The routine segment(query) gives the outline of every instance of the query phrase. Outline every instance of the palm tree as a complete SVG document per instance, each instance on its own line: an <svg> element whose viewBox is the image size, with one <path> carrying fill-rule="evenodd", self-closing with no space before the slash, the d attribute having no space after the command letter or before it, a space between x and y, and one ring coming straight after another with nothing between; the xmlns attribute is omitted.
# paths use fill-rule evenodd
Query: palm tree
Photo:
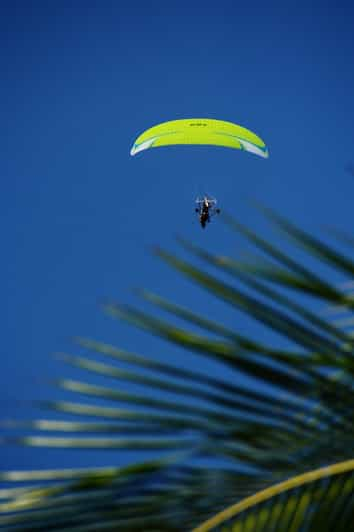
<svg viewBox="0 0 354 532"><path fill-rule="evenodd" d="M154 316L136 308L109 303L105 304L105 311L185 350L200 361L199 370L184 367L171 359L161 360L135 353L90 338L76 338L83 355L62 354L65 362L92 374L117 381L117 385L94 385L83 379L59 379L57 385L75 395L75 400L49 401L42 406L56 413L56 419L42 419L21 424L23 436L14 438L16 443L28 446L93 449L142 450L142 461L125 467L4 472L0 478L10 486L0 491L0 526L18 530L107 530L182 531L186 530L281 531L349 531L354 517L353 405L354 342L350 330L354 298L336 282L339 276L347 282L353 278L354 264L351 258L264 208L263 213L292 243L294 251L285 252L232 219L225 217L227 223L246 238L258 252L258 258L246 261L213 254L181 239L180 244L195 260L191 262L160 249L156 251L161 259L235 311L242 312L272 331L268 342L218 322L147 291L142 292L143 298L157 307ZM138 385L140 392L122 391L121 383ZM251 384L246 387L239 375L247 376ZM307 260L295 258L300 248ZM194 265L196 259L203 261L203 269ZM153 459L146 459L147 451L154 452ZM161 312L168 313L171 319L163 318ZM336 319L342 312L346 320ZM211 370L218 365L222 372Z"/></svg>

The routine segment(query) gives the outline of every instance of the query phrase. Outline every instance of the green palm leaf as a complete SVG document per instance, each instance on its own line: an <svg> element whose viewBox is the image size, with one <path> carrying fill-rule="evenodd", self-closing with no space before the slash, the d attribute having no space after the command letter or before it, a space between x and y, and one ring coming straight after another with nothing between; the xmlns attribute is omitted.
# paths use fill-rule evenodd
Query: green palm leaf
<svg viewBox="0 0 354 532"><path fill-rule="evenodd" d="M0 481L7 484L0 492L0 525L10 530L188 530L230 505L221 515L201 526L200 531L209 529L250 531L271 530L330 530L329 524L337 523L342 531L352 518L352 452L354 437L352 414L354 402L353 375L353 337L344 325L351 322L334 323L332 313L322 312L323 307L336 305L350 317L354 305L352 296L322 275L233 220L227 221L265 256L251 264L234 258L211 254L183 240L183 248L206 265L203 269L162 249L157 252L166 263L234 310L240 311L270 331L268 342L257 340L257 332L249 335L148 291L140 293L155 308L152 314L138 308L111 303L104 304L105 311L115 319L122 319L168 342L164 361L124 350L94 339L76 338L81 355L62 354L60 359L84 373L81 379L57 379L56 384L65 395L63 400L41 402L40 406L57 417L8 424L3 441L29 446L88 449L97 448L114 453L134 449L142 454L142 462L125 468L1 473ZM269 211L265 212L295 244L311 257L330 265L336 274L353 275L352 260ZM168 346L173 344L200 361L199 370L183 366L169 356ZM217 376L204 368L204 360L221 369ZM161 457L147 463L146 452L152 452ZM20 436L11 434L12 429L22 431ZM249 386L242 384L246 374ZM97 380L86 382L86 376Z"/></svg>
<svg viewBox="0 0 354 532"><path fill-rule="evenodd" d="M343 508L347 513L347 517L353 518L354 514L354 499L353 495L354 483L354 459L344 462L304 473L258 492L229 507L194 529L193 532L207 532L220 529L225 530L255 532L261 530L273 530L278 531L289 530L293 532L315 530L331 531L336 530L348 530L348 522L340 519ZM338 524L338 518L342 522L342 526Z"/></svg>

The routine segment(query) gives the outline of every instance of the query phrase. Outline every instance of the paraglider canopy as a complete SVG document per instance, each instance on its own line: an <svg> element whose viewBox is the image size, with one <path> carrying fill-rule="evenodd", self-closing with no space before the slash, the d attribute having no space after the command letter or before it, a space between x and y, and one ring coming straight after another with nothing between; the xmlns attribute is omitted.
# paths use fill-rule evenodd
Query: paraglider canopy
<svg viewBox="0 0 354 532"><path fill-rule="evenodd" d="M265 158L269 156L268 150L261 138L249 130L234 123L214 119L194 118L192 119L182 119L165 122L152 127L143 132L136 140L130 152L132 156L139 152L150 148L164 146L182 144L192 144L221 146L248 151Z"/></svg>

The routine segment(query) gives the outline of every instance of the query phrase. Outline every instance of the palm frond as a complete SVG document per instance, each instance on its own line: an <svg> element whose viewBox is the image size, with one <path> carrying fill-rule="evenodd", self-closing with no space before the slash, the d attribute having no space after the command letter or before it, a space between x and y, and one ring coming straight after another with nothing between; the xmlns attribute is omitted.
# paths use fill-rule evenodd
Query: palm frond
<svg viewBox="0 0 354 532"><path fill-rule="evenodd" d="M296 258L297 247L303 249L310 258L329 265L336 274L351 276L354 270L351 259L268 210L266 214L295 244L293 257L228 217L228 224L239 232L265 256L252 264L236 258L213 254L181 240L182 248L194 257L188 261L164 250L158 250L158 256L167 264L226 305L230 312L241 312L270 331L267 341L257 339L257 334L233 329L214 319L146 290L141 292L144 301L153 305L154 312L112 302L103 307L113 319L121 319L166 341L166 354L163 361L138 353L133 353L101 341L82 337L75 339L81 354L60 354L61 360L85 374L82 378L56 379L55 384L68 398L58 401L40 401L40 406L57 417L8 424L3 442L29 446L90 449L123 453L133 448L142 455L141 462L133 466L87 470L12 472L0 474L0 482L11 485L0 491L0 526L16 530L66 529L71 530L188 530L230 505L230 509L210 523L222 530L311 530L310 525L322 530L336 519L341 531L352 517L352 452L354 437L352 414L354 402L354 339L347 327L354 305L353 296ZM194 369L180 364L169 355L168 345L180 348L200 362ZM322 309L335 306L346 313L344 324L334 322L333 315ZM203 367L205 362L219 368L217 374ZM145 460L148 452L161 457L151 461ZM194 259L202 260L205 268L195 266ZM20 436L11 434L12 428L22 431Z"/></svg>
<svg viewBox="0 0 354 532"><path fill-rule="evenodd" d="M192 532L208 532L214 530L221 530L256 532L263 530L302 532L317 530L329 531L336 530L348 530L348 518L354 517L354 498L353 494L354 482L354 459L295 476L252 495L231 506L195 528ZM345 521L341 520L341 516L343 509L347 513Z"/></svg>

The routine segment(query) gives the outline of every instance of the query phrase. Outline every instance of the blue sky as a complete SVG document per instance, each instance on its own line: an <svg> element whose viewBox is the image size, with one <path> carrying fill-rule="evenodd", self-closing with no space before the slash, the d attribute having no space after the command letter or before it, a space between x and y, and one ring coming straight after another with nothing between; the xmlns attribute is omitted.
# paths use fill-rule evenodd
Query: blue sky
<svg viewBox="0 0 354 532"><path fill-rule="evenodd" d="M332 226L351 232L354 177L344 169L354 158L354 130L353 9L345 2L304 3L170 2L90 2L62 2L56 6L43 2L3 2L0 8L1 81L0 88L0 171L2 191L0 200L2 259L0 264L3 322L0 400L2 418L34 415L22 401L57 396L47 382L56 375L72 375L74 371L53 360L53 351L74 351L69 337L79 334L111 342L130 350L165 355L165 345L107 317L97 308L103 298L135 303L131 289L142 285L197 310L206 305L211 318L220 308L157 261L149 251L156 244L176 251L175 234L180 234L212 250L236 255L240 244L217 219L202 233L194 214L194 197L206 191L218 198L221 208L270 237L269 231L249 203L255 198L314 232ZM145 129L164 120L188 117L209 117L232 121L256 131L269 146L270 160L223 148L179 147L148 151L131 158L129 152L134 139ZM0 461L1 469L47 465L54 462L89 464L88 455L30 451L7 448ZM92 458L100 464L101 456L95 454Z"/></svg>

